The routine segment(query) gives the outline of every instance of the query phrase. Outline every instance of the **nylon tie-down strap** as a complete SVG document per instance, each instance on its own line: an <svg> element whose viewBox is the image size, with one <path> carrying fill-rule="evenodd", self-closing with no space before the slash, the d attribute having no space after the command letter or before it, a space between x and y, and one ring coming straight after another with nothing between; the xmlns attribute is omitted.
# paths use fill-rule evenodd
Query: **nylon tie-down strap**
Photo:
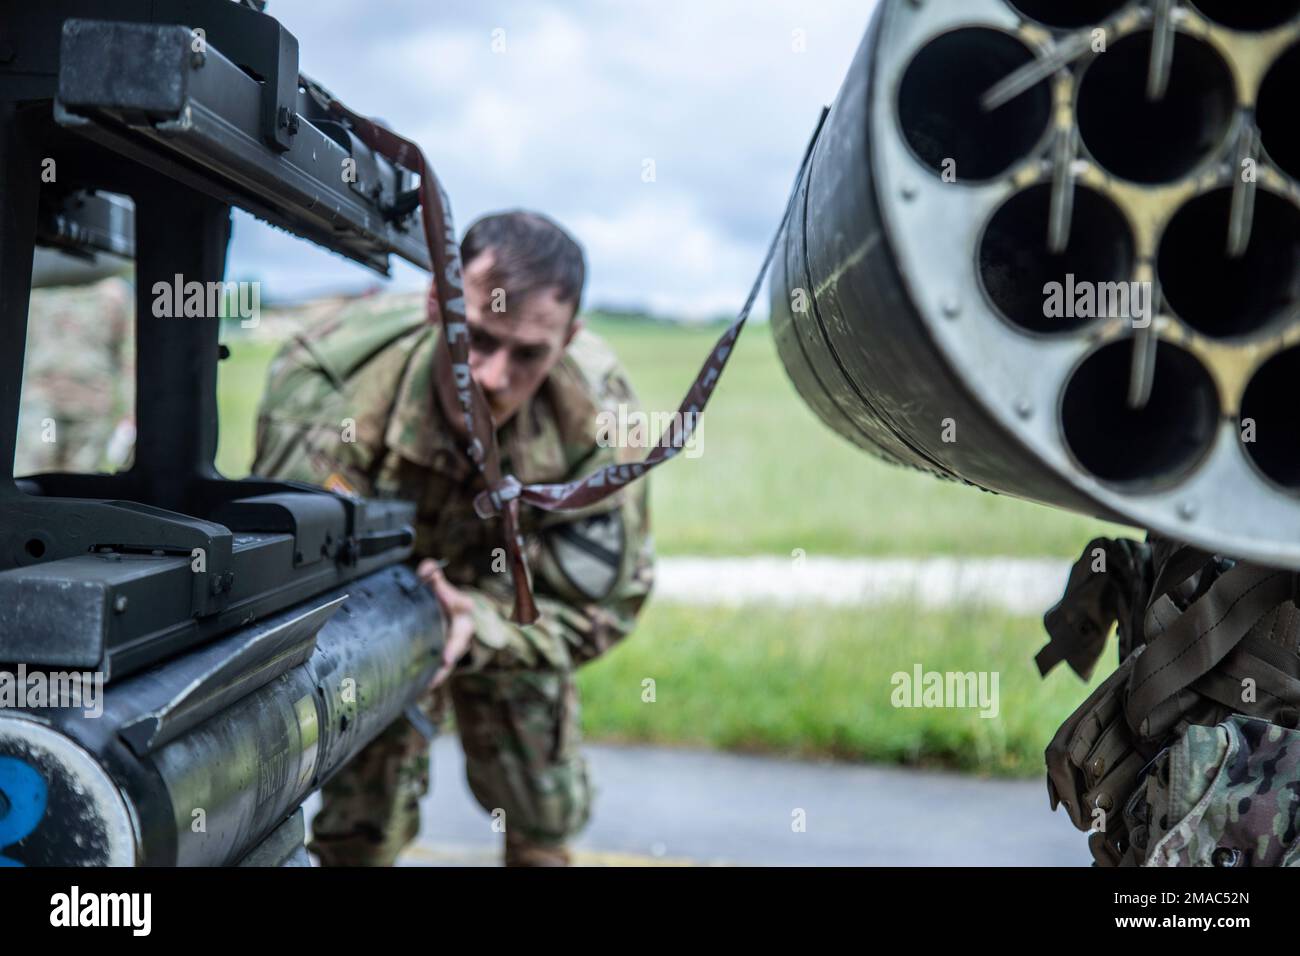
<svg viewBox="0 0 1300 956"><path fill-rule="evenodd" d="M792 208L828 110L823 109L800 166L782 216L758 274L736 319L714 345L677 412L642 462L607 466L585 477L567 483L522 485L513 475L502 476L494 425L485 397L470 371L461 260L448 198L419 146L368 118L352 112L319 85L303 77L302 84L323 108L348 122L359 139L380 154L420 175L420 205L433 276L432 294L427 298L428 321L441 323L450 356L450 373L468 437L467 453L483 478L487 488L474 499L476 514L485 519L500 514L515 593L513 620L524 625L536 622L538 614L531 590L519 529L519 502L552 512L579 510L605 499L674 456L684 447L718 382L757 297Z"/></svg>
<svg viewBox="0 0 1300 956"><path fill-rule="evenodd" d="M1159 610L1168 599L1168 592L1154 592L1148 611L1148 645L1136 660L1124 707L1130 728L1143 740L1159 739L1176 724L1187 703L1181 697L1186 688L1194 688L1246 640L1257 623L1267 614L1295 597L1295 576L1292 572L1240 562L1214 579L1213 583L1181 613L1170 601L1166 610L1176 615L1167 626L1161 626ZM1186 578L1187 564L1170 573L1163 571L1156 578L1171 590L1179 584L1179 574ZM1184 549L1192 562L1203 555L1193 549ZM1271 674L1272 668L1260 666L1257 680ZM1176 565L1180 556L1177 552L1166 564ZM1230 699L1234 709L1241 709L1239 701Z"/></svg>

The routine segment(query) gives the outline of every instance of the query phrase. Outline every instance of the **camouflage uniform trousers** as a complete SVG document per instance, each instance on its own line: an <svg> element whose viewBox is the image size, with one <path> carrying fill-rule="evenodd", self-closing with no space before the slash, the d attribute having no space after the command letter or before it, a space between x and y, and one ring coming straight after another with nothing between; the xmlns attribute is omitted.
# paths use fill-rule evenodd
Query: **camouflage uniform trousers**
<svg viewBox="0 0 1300 956"><path fill-rule="evenodd" d="M35 474L45 472L67 472L90 473L99 470L105 463L106 455L114 429L114 423L61 416L53 405L33 398L26 403L20 425L14 474ZM52 422L51 441L45 441L46 422Z"/></svg>
<svg viewBox="0 0 1300 956"><path fill-rule="evenodd" d="M585 760L580 752L580 708L573 670L487 670L454 676L446 685L464 751L468 784L481 806L492 815L494 828L506 830L506 862L547 865L565 860L564 843L586 826L592 794ZM322 788L323 805L313 824L312 850L325 866L389 866L419 832L419 799L428 792L430 776L429 741L405 717L393 723ZM441 693L425 695L419 706L431 718L446 710Z"/></svg>

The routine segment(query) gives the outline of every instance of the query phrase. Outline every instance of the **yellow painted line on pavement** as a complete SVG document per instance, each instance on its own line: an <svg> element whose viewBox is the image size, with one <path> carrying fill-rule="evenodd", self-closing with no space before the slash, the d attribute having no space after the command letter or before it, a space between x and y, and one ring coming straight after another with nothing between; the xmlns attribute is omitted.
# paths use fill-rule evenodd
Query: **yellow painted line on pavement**
<svg viewBox="0 0 1300 956"><path fill-rule="evenodd" d="M436 847L423 844L416 844L407 849L398 859L398 865L417 866L500 866L501 851L474 847L441 845ZM572 851L574 865L588 867L685 867L723 865L706 863L685 858L657 857L646 855L608 851Z"/></svg>

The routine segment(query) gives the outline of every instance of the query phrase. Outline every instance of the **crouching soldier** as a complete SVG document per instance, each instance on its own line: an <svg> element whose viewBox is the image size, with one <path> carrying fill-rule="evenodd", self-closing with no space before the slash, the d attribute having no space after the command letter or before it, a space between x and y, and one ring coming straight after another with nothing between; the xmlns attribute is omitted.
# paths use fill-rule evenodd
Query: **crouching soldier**
<svg viewBox="0 0 1300 956"><path fill-rule="evenodd" d="M503 832L506 865L565 865L570 859L565 845L587 823L592 790L579 745L579 706L573 671L627 635L651 588L653 567L644 480L581 512L549 514L522 506L520 524L541 618L531 626L510 621L513 595L498 518L479 519L472 500L484 487L445 411L456 407L449 380L449 354L437 327L427 323L421 297L383 297L353 305L294 339L274 360L259 417L254 475L309 481L344 493L410 499L418 504L414 562L441 604L448 622L444 665L420 709L437 717L449 696L462 744L471 791ZM484 218L470 228L462 244L471 370L491 409L505 469L525 483L565 482L607 465L634 462L642 451L598 440L600 419L637 402L614 353L577 318L584 278L583 251L565 231L540 214L512 212ZM311 847L325 865L390 865L419 829L418 798L428 790L428 739L405 717L390 727L323 788L323 806L314 823Z"/></svg>

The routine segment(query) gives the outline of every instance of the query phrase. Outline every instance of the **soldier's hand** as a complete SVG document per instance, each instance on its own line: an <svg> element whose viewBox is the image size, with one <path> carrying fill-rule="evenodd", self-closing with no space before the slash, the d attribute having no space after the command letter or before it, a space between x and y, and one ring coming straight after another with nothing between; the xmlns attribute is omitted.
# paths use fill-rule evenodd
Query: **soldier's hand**
<svg viewBox="0 0 1300 956"><path fill-rule="evenodd" d="M472 613L473 604L470 598L447 581L438 562L431 559L425 559L417 566L417 576L434 592L445 616L445 630L446 640L443 652L443 663L435 675L430 686L437 687L447 679L458 661L469 651L474 632Z"/></svg>

